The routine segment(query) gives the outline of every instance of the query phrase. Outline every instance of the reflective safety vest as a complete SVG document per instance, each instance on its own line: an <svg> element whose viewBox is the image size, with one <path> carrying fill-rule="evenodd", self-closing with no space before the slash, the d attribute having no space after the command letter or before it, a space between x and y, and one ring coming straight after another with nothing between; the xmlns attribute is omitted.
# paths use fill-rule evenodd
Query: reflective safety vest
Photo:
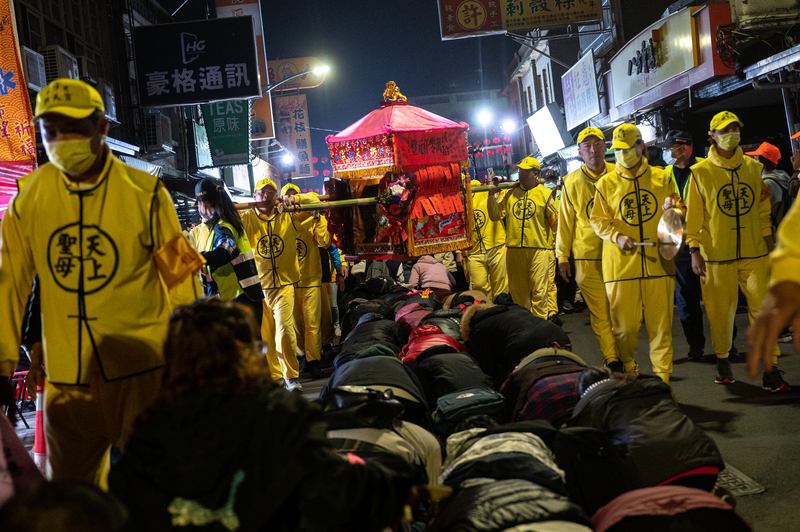
<svg viewBox="0 0 800 532"><path fill-rule="evenodd" d="M672 178L675 185L678 189L681 196L681 198L685 200L688 189L690 175L686 180L684 184L683 188L680 188L677 182L674 172L674 165L667 165L664 169ZM701 157L695 157L695 164L701 162L705 159Z"/></svg>
<svg viewBox="0 0 800 532"><path fill-rule="evenodd" d="M657 228L663 212L662 207L667 197L677 197L677 190L670 176L662 169L650 167L643 156L641 165L635 176L627 169L618 164L614 171L600 178L596 185L596 193L590 221L596 232L603 240L602 268L604 282L610 282L668 276L675 276L674 261L662 258L656 245L635 246L633 250L623 252L617 244L617 237L622 233L637 242L658 243Z"/></svg>
<svg viewBox="0 0 800 532"><path fill-rule="evenodd" d="M744 155L739 147L731 159L725 159L719 156L716 147L712 146L707 159L692 166L687 197L686 242L691 247L699 247L703 258L710 262L720 262L766 256L768 252L764 237L772 235L770 192L761 177L762 164Z"/></svg>
<svg viewBox="0 0 800 532"><path fill-rule="evenodd" d="M239 235L231 225L222 221L218 221L210 232L206 244L205 252L214 251L214 245L219 233L218 228L223 227L230 231L239 250L239 254L228 263L212 270L208 265L204 266L207 283L216 287L216 291L222 298L232 300L244 293L253 301L258 301L264 298L260 283L252 249L246 235Z"/></svg>
<svg viewBox="0 0 800 532"><path fill-rule="evenodd" d="M594 202L596 182L606 174L614 171L615 165L606 161L603 174L594 175L585 165L564 177L564 183L562 191L562 199L559 206L559 219L556 242L556 255L561 262L566 261L571 252L575 260L602 260L602 240L595 232L590 222L590 217Z"/></svg>
<svg viewBox="0 0 800 532"><path fill-rule="evenodd" d="M554 193L540 184L531 189L525 190L520 187L510 189L500 198L490 196L487 204L489 216L494 222L504 218L506 226L506 246L512 247L549 249L549 234L555 230L558 212L555 208Z"/></svg>

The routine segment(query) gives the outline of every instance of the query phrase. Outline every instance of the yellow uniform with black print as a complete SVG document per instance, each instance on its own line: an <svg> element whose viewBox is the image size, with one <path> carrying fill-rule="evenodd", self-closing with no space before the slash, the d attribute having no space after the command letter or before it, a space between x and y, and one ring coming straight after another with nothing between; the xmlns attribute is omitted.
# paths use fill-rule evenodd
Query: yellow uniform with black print
<svg viewBox="0 0 800 532"><path fill-rule="evenodd" d="M300 279L295 289L294 324L299 349L305 353L307 361L320 360L322 347L320 331L322 293L321 292L322 265L318 247L326 248L330 246L331 236L327 229L327 219L323 216L316 220L309 211L293 215L297 229L296 251L300 270ZM312 201L320 201L311 195Z"/></svg>
<svg viewBox="0 0 800 532"><path fill-rule="evenodd" d="M488 296L493 300L500 294L508 291L506 265L505 228L502 222L491 220L488 214L487 205L489 192L479 192L472 195L474 220L473 231L473 247L467 254L469 275L472 290L480 291ZM480 182L472 181L472 186L479 186Z"/></svg>
<svg viewBox="0 0 800 532"><path fill-rule="evenodd" d="M244 227L253 249L261 286L265 296L261 330L263 340L267 343L267 358L273 379L293 379L298 377L299 371L296 355L297 343L293 322L295 291L294 285L301 279L297 257L295 252L297 232L292 216L286 213L267 216L252 208L241 212Z"/></svg>
<svg viewBox="0 0 800 532"><path fill-rule="evenodd" d="M550 252L549 239L557 224L557 212L552 191L540 185L526 190L520 186L510 189L501 197L490 194L487 204L487 211L491 220L495 222L505 220L507 253L506 260L509 290L514 302L530 310L536 316L544 319L548 318L548 271L550 267Z"/></svg>
<svg viewBox="0 0 800 532"><path fill-rule="evenodd" d="M550 264L548 272L548 315L558 315L557 289L556 282L556 271L557 263L554 249L557 230L550 233L548 243L551 249L550 258ZM553 191L555 202L555 209L559 212L562 195L562 190L557 189Z"/></svg>
<svg viewBox="0 0 800 532"><path fill-rule="evenodd" d="M654 372L667 383L673 368L672 327L675 265L661 256L656 246L636 246L630 251L622 251L617 242L618 235L625 235L639 243L657 243L657 226L662 214L662 207L667 197L679 198L676 187L669 174L660 169L650 167L644 157L635 175L628 169L617 163L614 171L597 180L594 202L590 217L591 226L603 240L602 255L602 272L610 307L610 313L618 354L626 372L630 374L638 374L635 356L643 315L649 338L650 356Z"/></svg>
<svg viewBox="0 0 800 532"><path fill-rule="evenodd" d="M711 330L712 342L717 358L727 358L731 348L733 330L739 287L746 297L750 322L755 318L767 293L769 280L768 250L764 237L772 236L769 192L761 177L762 164L749 157L745 157L739 147L731 159L722 158L712 145L708 158L692 166L687 193L686 239L689 247L698 247L706 263L706 275L701 278L702 293ZM775 363L780 353L776 341L773 358Z"/></svg>
<svg viewBox="0 0 800 532"><path fill-rule="evenodd" d="M607 363L618 359L616 344L612 330L608 298L604 283L602 268L602 256L603 242L590 223L590 216L594 201L596 183L604 175L615 170L614 164L605 163L605 172L596 175L585 165L565 177L559 209L559 220L556 242L556 255L558 262L567 262L571 253L573 255L575 270L574 274L582 296L590 312L590 322L603 356L603 362Z"/></svg>
<svg viewBox="0 0 800 532"><path fill-rule="evenodd" d="M0 302L4 317L0 322L0 373L9 377L17 366L21 326L34 277L38 275L41 288L44 362L48 372L45 387L45 421L48 452L54 478L80 479L104 486L109 466L110 445L124 446L138 417L151 405L164 363L162 348L168 318L173 309L202 295L196 275L189 271L185 280L168 289L153 257L175 238L183 238L171 196L159 179L122 163L104 146L106 162L95 183L74 183L54 165L47 163L27 176L19 193L12 198L2 223L0 246Z"/></svg>

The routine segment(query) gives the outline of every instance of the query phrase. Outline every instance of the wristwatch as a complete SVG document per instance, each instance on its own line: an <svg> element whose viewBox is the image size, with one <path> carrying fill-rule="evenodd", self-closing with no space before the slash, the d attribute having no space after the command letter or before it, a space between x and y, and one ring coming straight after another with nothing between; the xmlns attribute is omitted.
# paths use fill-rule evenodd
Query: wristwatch
<svg viewBox="0 0 800 532"><path fill-rule="evenodd" d="M693 248L689 248L689 253L690 255L694 253L699 251L701 249L698 247L691 247Z"/></svg>

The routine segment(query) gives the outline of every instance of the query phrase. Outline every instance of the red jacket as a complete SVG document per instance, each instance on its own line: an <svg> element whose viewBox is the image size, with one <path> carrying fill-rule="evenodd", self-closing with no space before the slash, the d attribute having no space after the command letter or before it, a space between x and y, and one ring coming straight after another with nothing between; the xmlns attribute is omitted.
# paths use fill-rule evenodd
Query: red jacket
<svg viewBox="0 0 800 532"><path fill-rule="evenodd" d="M439 327L432 325L422 325L413 330L409 337L408 343L404 346L399 355L403 363L407 364L414 361L416 357L428 348L441 345L445 345L453 347L458 352L463 351L463 345L452 337L443 333Z"/></svg>

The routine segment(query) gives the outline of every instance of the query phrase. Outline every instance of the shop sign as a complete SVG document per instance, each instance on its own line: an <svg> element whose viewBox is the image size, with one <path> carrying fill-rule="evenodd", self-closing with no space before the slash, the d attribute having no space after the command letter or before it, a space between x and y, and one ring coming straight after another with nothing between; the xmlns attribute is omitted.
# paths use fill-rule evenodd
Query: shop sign
<svg viewBox="0 0 800 532"><path fill-rule="evenodd" d="M601 113L597 80L595 73L594 58L591 50L562 76L562 89L564 100L567 129L572 129L596 116Z"/></svg>
<svg viewBox="0 0 800 532"><path fill-rule="evenodd" d="M157 107L194 104L215 101L257 97L261 94L251 16L133 27L134 50L140 103L143 107Z"/></svg>
<svg viewBox="0 0 800 532"><path fill-rule="evenodd" d="M602 0L438 0L441 36L443 40L504 34L508 31L523 33L534 29L555 27L600 20L602 16Z"/></svg>
<svg viewBox="0 0 800 532"><path fill-rule="evenodd" d="M640 33L618 52L610 62L614 105L619 105L658 85L675 77L697 66L698 62L695 23L692 13L699 8L685 8L659 20Z"/></svg>
<svg viewBox="0 0 800 532"><path fill-rule="evenodd" d="M253 26L256 43L256 48L259 71L259 82L261 86L270 83L267 71L267 65L259 0L215 0L217 18L252 16ZM274 138L273 112L271 99L267 93L264 97L258 99L251 108L251 137L257 139L265 139Z"/></svg>
<svg viewBox="0 0 800 532"><path fill-rule="evenodd" d="M287 170L292 172L292 178L313 177L312 153L306 96L302 94L297 95L276 97L274 101L277 118L277 132L278 138L283 147L293 155L293 161Z"/></svg>
<svg viewBox="0 0 800 532"><path fill-rule="evenodd" d="M211 154L213 166L230 166L248 164L250 160L249 123L249 108L247 100L238 100L236 101L215 102L208 104L202 105L202 113L208 137L208 144Z"/></svg>

